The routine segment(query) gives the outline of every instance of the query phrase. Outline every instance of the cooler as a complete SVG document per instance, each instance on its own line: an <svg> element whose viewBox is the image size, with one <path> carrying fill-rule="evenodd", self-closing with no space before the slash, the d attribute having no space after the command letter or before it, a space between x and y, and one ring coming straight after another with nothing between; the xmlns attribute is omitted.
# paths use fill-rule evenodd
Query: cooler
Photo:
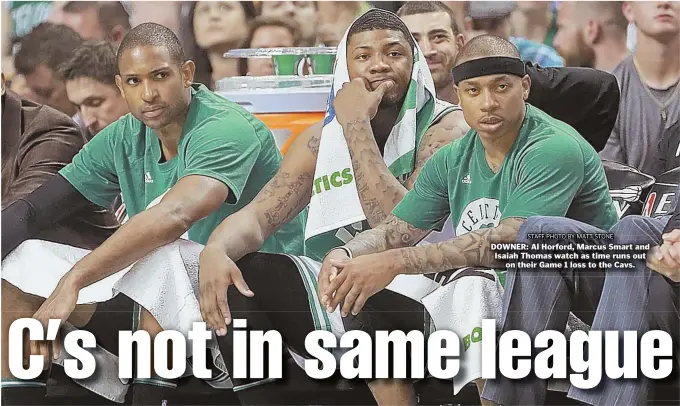
<svg viewBox="0 0 680 406"><path fill-rule="evenodd" d="M232 101L242 106L261 120L271 129L275 137L277 145L284 155L289 145L301 132L315 123L324 119L326 107L332 84L333 75L316 75L314 76L293 76L233 77L223 79L217 82L215 92Z"/></svg>
<svg viewBox="0 0 680 406"><path fill-rule="evenodd" d="M276 48L232 49L223 56L227 58L272 58L276 76L250 77L252 76L226 78L217 82L215 92L239 104L263 121L273 132L278 147L284 155L289 146L300 133L315 123L323 120L332 84L336 48L316 47L300 47L296 48Z"/></svg>

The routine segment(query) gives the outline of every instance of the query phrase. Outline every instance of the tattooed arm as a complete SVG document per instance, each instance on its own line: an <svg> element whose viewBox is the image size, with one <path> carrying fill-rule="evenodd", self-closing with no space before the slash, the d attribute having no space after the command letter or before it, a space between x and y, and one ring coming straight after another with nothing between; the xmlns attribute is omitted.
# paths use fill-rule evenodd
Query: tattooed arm
<svg viewBox="0 0 680 406"><path fill-rule="evenodd" d="M496 267L502 265L494 259L491 243L510 243L515 241L520 227L525 220L518 218L509 218L502 221L497 227L473 231L450 240L436 244L416 247L400 248L414 244L425 232L414 228L402 220L394 217L388 223L359 235L347 245L354 255L354 259L338 258L329 259L329 265L338 269L337 276L320 291L321 303L331 312L342 304L341 312L344 318L350 311L356 315L362 309L367 299L387 286L400 274L422 274L433 273L470 266Z"/></svg>
<svg viewBox="0 0 680 406"><path fill-rule="evenodd" d="M438 123L430 128L422 138L416 159L415 171L407 181L407 187L403 186L390 172L381 155L368 120L358 120L343 124L343 128L351 156L357 187L363 210L371 227L375 227L382 223L410 189L412 188L423 165L439 148L465 135L469 128L463 119L462 112L456 111L448 114Z"/></svg>
<svg viewBox="0 0 680 406"><path fill-rule="evenodd" d="M400 269L399 273L412 274L434 273L454 269L473 266L481 266L490 268L502 266L502 262L494 259L494 253L491 249L491 244L502 243L515 243L520 226L526 221L522 218L509 218L504 220L496 227L476 230L450 240L430 245L415 247L401 248L394 251L394 256Z"/></svg>
<svg viewBox="0 0 680 406"><path fill-rule="evenodd" d="M301 212L308 204L311 197L313 178L321 133L322 123L317 123L299 135L287 153L279 170L251 202L240 210L225 219L213 232L200 256L199 283L199 299L202 318L220 336L225 335L231 319L226 292L230 285L234 284L241 294L248 296L253 295L245 282L236 262L245 255L259 250L266 239Z"/></svg>
<svg viewBox="0 0 680 406"><path fill-rule="evenodd" d="M246 254L259 250L266 239L272 235L301 212L308 204L311 197L313 178L321 133L322 123L320 122L301 133L290 147L279 170L250 203L237 212L226 218L212 233L207 245L225 251L232 260L236 261Z"/></svg>

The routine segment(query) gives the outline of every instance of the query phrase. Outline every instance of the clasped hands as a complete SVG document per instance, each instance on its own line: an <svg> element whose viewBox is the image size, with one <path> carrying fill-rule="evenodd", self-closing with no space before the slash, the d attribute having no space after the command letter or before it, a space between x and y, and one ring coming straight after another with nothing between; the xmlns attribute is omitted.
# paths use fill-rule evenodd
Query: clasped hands
<svg viewBox="0 0 680 406"><path fill-rule="evenodd" d="M334 312L338 306L342 304L341 311L342 317L346 317L350 312L356 316L362 309L369 298L383 289L401 272L402 267L394 251L389 251L357 257L351 260L345 251L340 249L334 249L325 258L319 275L318 292L321 303L329 314Z"/></svg>
<svg viewBox="0 0 680 406"><path fill-rule="evenodd" d="M675 282L680 282L680 230L676 229L671 232L662 235L663 243L659 246L655 246L649 250L646 261L649 268L665 276Z"/></svg>

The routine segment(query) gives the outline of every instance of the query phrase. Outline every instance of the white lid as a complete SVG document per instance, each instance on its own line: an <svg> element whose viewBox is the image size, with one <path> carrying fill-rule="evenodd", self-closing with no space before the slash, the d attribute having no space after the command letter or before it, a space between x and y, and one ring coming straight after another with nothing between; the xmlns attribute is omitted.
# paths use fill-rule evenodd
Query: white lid
<svg viewBox="0 0 680 406"><path fill-rule="evenodd" d="M299 76L292 75L284 76L243 76L223 78L217 81L215 91L220 92L247 91L251 91L263 89L278 89L284 91L290 91L294 89L298 89L321 88L329 90L333 82L333 74L329 75L321 75Z"/></svg>
<svg viewBox="0 0 680 406"><path fill-rule="evenodd" d="M224 58L264 58L281 55L318 55L322 54L329 55L336 55L338 49L334 47L281 47L279 48L262 48L240 49L232 49L224 54Z"/></svg>

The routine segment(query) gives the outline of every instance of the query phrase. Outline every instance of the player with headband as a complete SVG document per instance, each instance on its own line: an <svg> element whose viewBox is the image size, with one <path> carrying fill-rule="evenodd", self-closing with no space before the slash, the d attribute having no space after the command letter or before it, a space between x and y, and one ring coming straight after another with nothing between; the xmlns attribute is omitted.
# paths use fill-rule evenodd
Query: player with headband
<svg viewBox="0 0 680 406"><path fill-rule="evenodd" d="M511 43L499 37L484 35L475 38L463 47L457 57L453 74L465 120L471 128L467 135L442 148L425 164L415 185L381 225L360 234L324 261L322 271L331 275L331 281L319 280L319 296L326 307L354 319L356 325L368 325L372 317L374 295L381 291L400 274L429 274L467 267L499 268L490 243L512 243L528 217L543 215L566 217L606 230L616 223L617 215L608 190L604 169L596 152L574 129L526 103L531 84L517 50ZM430 230L441 228L449 215L457 237L437 244L415 246Z"/></svg>

